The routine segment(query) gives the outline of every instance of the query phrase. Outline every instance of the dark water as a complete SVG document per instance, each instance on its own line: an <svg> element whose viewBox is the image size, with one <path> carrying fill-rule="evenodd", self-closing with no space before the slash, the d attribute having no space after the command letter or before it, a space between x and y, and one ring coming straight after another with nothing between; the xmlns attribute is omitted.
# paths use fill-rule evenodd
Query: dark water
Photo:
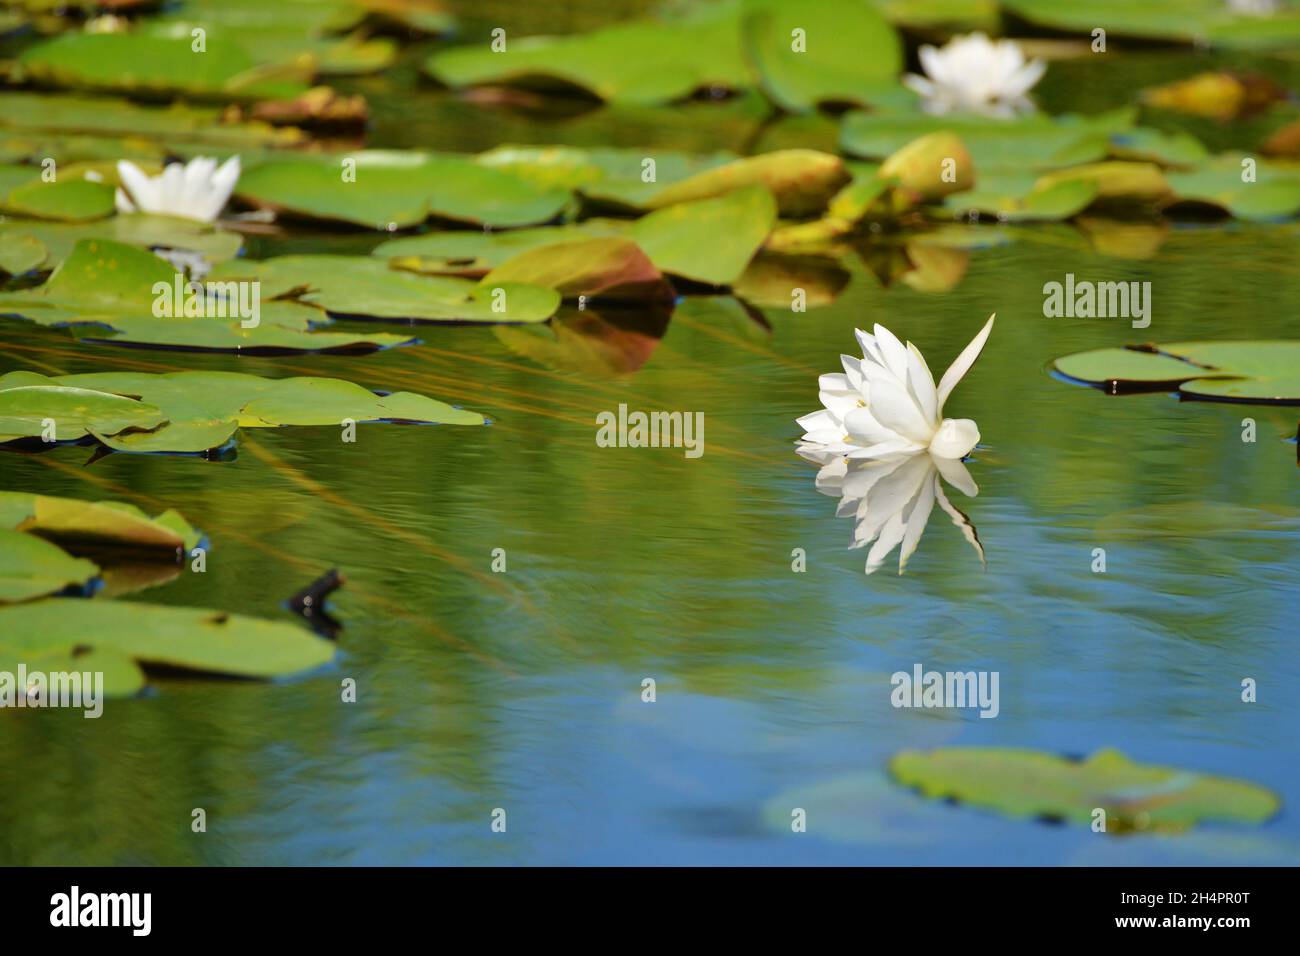
<svg viewBox="0 0 1300 956"><path fill-rule="evenodd" d="M844 261L851 281L834 304L799 315L777 305L750 316L731 299L687 299L670 318L569 312L561 329L420 328L423 346L364 357L206 357L75 344L65 332L0 321L5 367L56 370L227 368L267 375L318 374L422 392L490 415L488 429L361 426L354 445L328 427L244 432L236 461L115 455L86 467L85 448L3 459L0 487L179 508L212 538L207 568L137 597L283 618L282 600L327 568L341 567L349 582L333 599L341 656L327 671L280 684L161 679L143 699L110 702L100 721L58 711L7 715L0 748L0 863L1294 863L1300 859L1300 724L1291 698L1300 678L1294 642L1300 544L1294 408L1183 403L1166 394L1114 397L1052 379L1047 364L1066 352L1147 340L1287 337L1296 325L1298 227L1179 226L1160 236L1093 227L1099 243L1159 246L1150 259L1103 255L1074 227L978 228L978 249L911 249L955 285L937 293L875 275L900 248L878 240ZM983 357L949 402L948 414L977 419L984 439L969 468L982 493L953 499L976 523L989 558L985 571L957 530L936 512L906 575L863 573L864 552L846 550L851 527L812 486L814 468L794 455L795 418L818 407L816 377L854 350L853 329L879 322L916 343L939 372L995 310L1000 318ZM897 750L950 744L1021 746L1075 754L1115 746L1136 759L1243 778L1279 792L1285 809L1262 828L1205 828L1187 836L1112 838L925 802L878 779ZM514 117L425 90L412 100L377 100L376 144L475 149L512 141L647 143L687 149L796 141L819 145L817 128L760 131L737 102L627 118L599 109L567 122ZM889 674L919 662L932 669L1000 671L1001 716L891 709ZM1041 286L1070 272L1090 279L1151 281L1154 321L1142 331L1119 319L1045 319ZM597 448L595 415L619 407L704 412L706 450ZM264 244L254 251L368 247L376 240L335 235ZM807 808L809 833L790 833L789 812ZM1259 703L1239 701L1244 677L1259 681ZM193 808L207 810L208 833L190 832ZM508 833L490 832L493 808L507 810ZM339 701L344 677L356 679L357 703ZM1242 418L1257 421L1258 442L1242 442ZM641 702L642 679L657 681L657 702ZM791 571L793 548L807 551L807 572ZM1091 571L1096 547L1106 549L1107 573ZM490 570L499 547L508 570Z"/></svg>

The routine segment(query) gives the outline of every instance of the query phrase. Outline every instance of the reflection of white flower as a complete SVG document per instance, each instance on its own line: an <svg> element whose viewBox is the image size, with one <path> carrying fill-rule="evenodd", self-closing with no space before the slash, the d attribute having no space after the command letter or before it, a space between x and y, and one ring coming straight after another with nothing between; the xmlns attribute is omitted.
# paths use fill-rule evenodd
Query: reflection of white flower
<svg viewBox="0 0 1300 956"><path fill-rule="evenodd" d="M926 76L906 74L903 83L922 96L926 110L934 113L973 112L1004 117L1033 108L1026 95L1044 74L1047 65L1041 60L1026 61L1020 48L1014 41L1006 39L991 41L983 32L955 37L941 49L928 45L920 46L919 57Z"/></svg>
<svg viewBox="0 0 1300 956"><path fill-rule="evenodd" d="M865 355L863 359L841 356L845 372L820 375L819 386L823 409L797 420L805 430L800 451L852 458L881 458L895 454L913 454L928 450L935 457L960 460L978 443L980 436L974 420L945 418L941 417L948 396L977 359L991 331L995 317L991 318L951 365L937 386L922 355L911 343L904 345L888 330L877 324L872 335L857 329L856 335Z"/></svg>
<svg viewBox="0 0 1300 956"><path fill-rule="evenodd" d="M963 513L952 505L943 490L941 478L971 497L978 495L978 488L962 461L925 453L897 454L881 459L852 460L839 456L827 461L801 448L801 454L823 464L816 480L818 491L840 499L837 516L852 516L855 520L851 549L870 545L865 570L868 575L880 568L891 551L900 545L899 574L903 573L909 559L916 549L935 504L939 504L983 559L983 550L974 527Z"/></svg>
<svg viewBox="0 0 1300 956"><path fill-rule="evenodd" d="M116 194L118 212L142 212L169 215L207 222L214 221L227 203L240 175L240 158L234 155L219 167L215 159L198 157L185 164L177 163L168 164L160 175L151 178L130 161L118 161L118 171L121 185Z"/></svg>

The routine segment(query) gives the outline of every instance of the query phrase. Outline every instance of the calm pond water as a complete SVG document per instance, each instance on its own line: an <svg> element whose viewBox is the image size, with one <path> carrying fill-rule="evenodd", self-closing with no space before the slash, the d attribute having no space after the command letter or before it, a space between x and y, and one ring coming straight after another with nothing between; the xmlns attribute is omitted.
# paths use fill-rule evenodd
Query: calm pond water
<svg viewBox="0 0 1300 956"><path fill-rule="evenodd" d="M284 618L283 599L332 566L349 580L333 598L341 656L327 671L282 683L160 679L145 698L111 702L100 721L57 710L6 721L0 744L0 864L596 863L1167 864L1300 862L1300 732L1295 610L1300 588L1300 510L1293 408L1184 403L1164 394L1111 397L1052 378L1048 362L1068 352L1146 340L1286 337L1295 333L1300 229L1290 226L1181 225L1164 232L1096 225L1091 240L1075 227L973 227L972 250L912 247L929 281L879 280L903 246L881 238L845 261L849 284L833 304L798 315L776 306L751 315L729 298L687 298L670 317L569 311L560 330L420 327L421 346L364 357L219 357L74 344L65 332L0 320L5 367L56 370L227 368L267 375L322 374L429 394L489 414L491 428L362 426L353 445L327 427L244 433L234 461L114 455L87 466L88 449L3 457L0 487L179 508L212 538L207 571L143 593L140 599ZM980 496L952 496L980 530L987 570L941 513L934 516L905 576L863 573L864 552L846 550L852 527L813 486L814 467L794 455L795 418L817 408L816 376L856 349L852 329L879 322L916 343L939 372L995 310L999 321L981 360L955 393L948 413L978 420L984 440L970 465ZM1139 760L1244 778L1280 793L1284 811L1262 828L1206 828L1182 837L1108 837L928 802L879 781L886 759L900 749L950 744L1030 747L1077 755L1113 746ZM743 101L631 113L597 109L562 121L485 108L426 89L399 98L400 78L357 81L376 109L375 145L478 149L504 142L601 142L683 148L827 145L829 120L759 127ZM1001 716L891 709L889 674L919 662L932 669L1000 671ZM1122 320L1044 318L1041 287L1067 274L1152 283L1153 324L1141 331ZM597 448L595 416L619 406L703 412L706 450ZM1101 108L1173 70L1164 52L1138 56L1084 107ZM292 249L367 251L380 237L335 232L251 243L254 256ZM1123 258L1096 250L1157 243L1153 258ZM1065 63L1043 91L1051 107L1071 74ZM808 809L809 833L790 833L790 808ZM1242 678L1259 681L1259 703L1240 702ZM208 833L190 832L192 808L207 810ZM342 678L356 679L358 702L340 703ZM489 830L496 807L508 811L508 834ZM1257 421L1258 442L1242 443L1245 416ZM645 677L657 680L657 702L640 700ZM793 548L806 550L807 572L791 571ZM1091 571L1096 547L1106 549L1107 573ZM506 550L507 572L491 572L495 548Z"/></svg>

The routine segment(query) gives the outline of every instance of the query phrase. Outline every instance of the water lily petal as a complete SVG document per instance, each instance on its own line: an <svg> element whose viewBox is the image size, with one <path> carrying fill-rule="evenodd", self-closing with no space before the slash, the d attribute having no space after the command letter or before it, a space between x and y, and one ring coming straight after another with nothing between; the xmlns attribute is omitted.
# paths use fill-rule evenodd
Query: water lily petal
<svg viewBox="0 0 1300 956"><path fill-rule="evenodd" d="M980 331L959 355L944 374L938 386L937 393L939 414L941 414L948 396L959 382L975 363L992 329L997 314L993 314Z"/></svg>
<svg viewBox="0 0 1300 956"><path fill-rule="evenodd" d="M929 446L931 454L941 458L960 459L970 452L980 440L980 434L975 422L969 419L945 419L934 434Z"/></svg>
<svg viewBox="0 0 1300 956"><path fill-rule="evenodd" d="M926 418L910 392L899 383L884 378L871 381L869 404L871 413L880 424L906 438L927 445L935 434L935 421Z"/></svg>
<svg viewBox="0 0 1300 956"><path fill-rule="evenodd" d="M969 471L961 460L956 458L947 458L932 455L933 462L943 479L969 497L974 497L978 495L979 489Z"/></svg>

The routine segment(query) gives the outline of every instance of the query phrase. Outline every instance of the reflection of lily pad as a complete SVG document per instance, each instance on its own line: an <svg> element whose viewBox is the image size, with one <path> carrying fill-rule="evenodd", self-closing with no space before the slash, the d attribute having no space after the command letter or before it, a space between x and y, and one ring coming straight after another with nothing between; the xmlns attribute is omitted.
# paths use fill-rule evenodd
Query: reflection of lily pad
<svg viewBox="0 0 1300 956"><path fill-rule="evenodd" d="M1156 346L1104 349L1068 355L1055 361L1055 369L1069 378L1103 388L1112 393L1140 390L1162 390L1175 387L1184 395L1215 400L1291 404L1300 404L1300 341L1270 341L1212 342L1179 342Z"/></svg>
<svg viewBox="0 0 1300 956"><path fill-rule="evenodd" d="M432 215L452 220L505 228L543 223L556 217L570 201L569 190L537 185L509 171L491 168L463 155L422 153L413 151L359 151L353 154L333 156L302 156L268 159L246 170L236 188L236 194L246 200L306 216L386 230L417 225Z"/></svg>
<svg viewBox="0 0 1300 956"><path fill-rule="evenodd" d="M946 207L960 213L978 212L1011 222L1058 221L1070 218L1088 207L1098 197L1098 186L1084 178L1045 183L1031 174L996 174L981 177L976 189L946 197Z"/></svg>
<svg viewBox="0 0 1300 956"><path fill-rule="evenodd" d="M859 0L804 0L796 5L776 0L746 0L743 23L746 54L759 75L762 88L779 106L792 112L807 112L822 103L849 103L865 105L884 90L897 95L896 77L902 65L901 45L895 32L872 6Z"/></svg>
<svg viewBox="0 0 1300 956"><path fill-rule="evenodd" d="M490 288L513 282L553 288L568 300L582 296L615 300L649 300L671 301L674 293L662 274L636 243L628 239L612 237L597 237L553 244L525 251L510 259L484 277L480 286Z"/></svg>
<svg viewBox="0 0 1300 956"><path fill-rule="evenodd" d="M57 592L71 585L83 585L97 575L98 567L91 561L70 556L56 545L37 537L0 527L0 604L23 601Z"/></svg>
<svg viewBox="0 0 1300 956"><path fill-rule="evenodd" d="M49 253L38 265L47 270L52 269L69 256L77 243L84 239L101 239L144 248L177 249L200 253L210 262L224 261L237 255L242 243L239 234L194 221L174 217L137 213L114 216L104 221L82 224L10 220L0 223L0 249L4 248L7 237L29 237L42 243Z"/></svg>
<svg viewBox="0 0 1300 956"><path fill-rule="evenodd" d="M0 630L5 648L12 653L69 652L83 646L119 653L138 662L234 676L265 678L295 673L320 666L333 658L334 645L302 628L286 623L262 620L214 610L146 605L133 602L53 598L0 608Z"/></svg>
<svg viewBox="0 0 1300 956"><path fill-rule="evenodd" d="M933 842L935 832L944 827L949 818L941 808L931 806L891 785L888 779L881 773L861 773L838 777L785 791L768 800L763 809L763 822L772 833L785 835L791 833L792 813L797 809L805 811L807 832L821 839L885 846L925 846Z"/></svg>
<svg viewBox="0 0 1300 956"><path fill-rule="evenodd" d="M436 52L424 63L425 70L437 81L453 87L487 84L512 84L542 88L577 87L606 100L627 103L661 103L683 98L698 90L716 85L734 89L750 85L750 74L742 56L737 12L739 4L733 1L714 6L704 6L677 20L629 22L578 35L555 37L503 37L505 49L493 49L493 38L483 33L470 44Z"/></svg>
<svg viewBox="0 0 1300 956"><path fill-rule="evenodd" d="M1040 818L1086 824L1092 821L1094 808L1104 808L1108 833L1138 830L1182 831L1203 822L1263 823L1275 814L1281 803L1269 790L1243 781L1200 774L1167 767L1138 764L1115 750L1100 750L1085 760L1073 760L1037 751L1006 748L948 748L928 752L906 751L892 758L888 767L895 780L929 797L953 799L1018 818Z"/></svg>
<svg viewBox="0 0 1300 956"><path fill-rule="evenodd" d="M1300 166L1262 159L1256 168L1253 158L1250 164L1255 170L1255 179L1249 182L1243 181L1243 155L1228 154L1213 159L1188 172L1168 174L1168 182L1174 193L1171 203L1184 202L1202 203L1219 207L1240 220L1276 220L1288 218L1300 213Z"/></svg>
<svg viewBox="0 0 1300 956"><path fill-rule="evenodd" d="M553 289L518 283L487 287L456 277L426 276L389 268L387 263L375 257L331 255L292 255L257 261L238 260L219 265L206 279L210 282L230 280L260 280L263 299L291 296L340 316L443 322L521 323L545 321L555 312L561 296Z"/></svg>

